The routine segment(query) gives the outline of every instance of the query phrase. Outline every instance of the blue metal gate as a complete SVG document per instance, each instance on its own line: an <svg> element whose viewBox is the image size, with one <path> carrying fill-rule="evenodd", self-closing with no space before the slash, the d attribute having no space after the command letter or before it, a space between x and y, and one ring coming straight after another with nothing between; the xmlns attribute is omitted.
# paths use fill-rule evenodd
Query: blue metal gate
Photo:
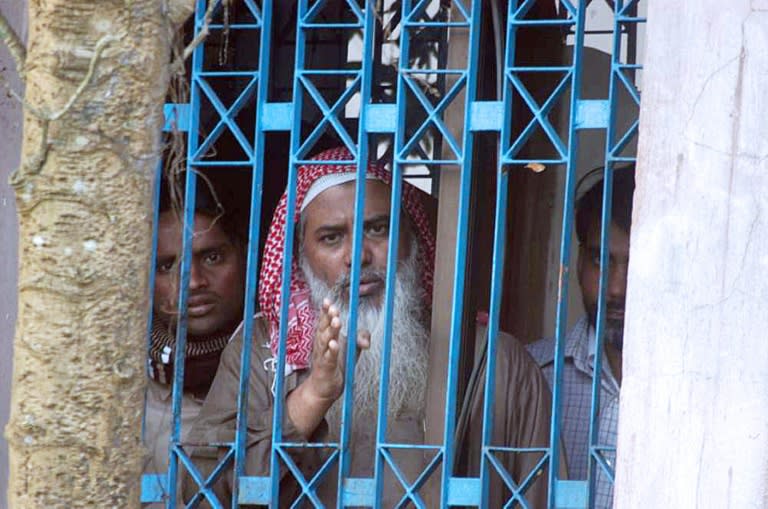
<svg viewBox="0 0 768 509"><path fill-rule="evenodd" d="M193 34L249 31L256 42L255 68L220 70L206 65L206 39L192 53L189 104L166 104L166 121L187 134L187 167L183 216L186 226L194 223L197 170L240 167L251 172L251 198L243 338L252 337L262 219L265 177L266 136L273 131L290 133L287 217L294 217L297 169L317 151L318 140L328 132L353 155L349 163L357 165L356 217L363 217L366 161L375 156L383 138L390 144L393 194L388 260L396 259L402 181L409 168L426 167L435 178L445 166L457 167L460 181L451 314L448 375L446 381L443 442L418 446L377 442L376 475L372 478L349 478L349 425L345 426L330 458L339 468L338 498L346 506L378 506L382 488L382 472L391 448L426 449L437 454L417 483L407 486L404 501L420 508L426 502L416 493L430 473L440 471L439 506L485 506L489 477L496 474L504 478L514 495L506 506L524 505L525 483L515 484L494 459L496 454L521 450L491 445L492 402L503 285L510 173L539 165L565 173L560 244L558 297L555 328L556 348L550 444L559 444L564 340L566 334L573 219L580 130L599 130L605 136L603 225L610 224L612 170L617 164L635 162L630 146L637 134L638 118L620 130L616 119L620 94L630 97L635 115L640 100L634 77L641 68L628 53L626 45L644 19L637 15L638 1L609 1L613 18L608 96L601 99L582 99L583 60L589 3L585 0L436 1L303 0L293 3L247 0L237 2L243 18L229 23L221 15L232 2L197 0ZM489 320L481 469L478 477L458 477L454 471L456 452L454 437L460 397L460 360L468 242L472 228L470 220L474 143L479 133L495 133L498 141ZM278 506L279 477L247 477L245 467L249 369L241 370L236 439L221 446L229 451L209 480L202 477L181 444L181 408L184 362L174 363L172 425L168 472L144 476L142 501L178 506L177 480L183 470L189 472L212 507L220 507L209 486L231 464L235 478L232 507L251 504ZM616 449L599 443L596 422L601 364L596 356L588 481L559 478L560 447L542 449L541 471L549 477L549 507L589 507L589 484L600 469L613 482L613 468L603 455ZM572 42L572 54L565 65L519 65L516 49L519 33L532 27L557 29ZM277 11L295 8L295 54L290 101L270 101L270 73L284 63L273 61ZM484 43L481 20L493 12L494 21L504 19L505 42L501 63L501 97L481 101L477 80L484 67L478 55ZM360 64L318 68L309 57L320 31L347 33L361 38ZM399 18L399 57L394 64L392 94L387 98L376 92L376 64L380 64L383 16ZM443 52L452 34L462 30L468 35L466 57L460 66L448 68L444 52L426 65L414 65L413 40L431 32ZM176 351L185 352L192 227L184 227ZM287 449L303 445L283 441L284 398L278 398L273 424L271 472L287 464ZM601 295L597 316L596 351L602 351L609 228L601 228ZM363 222L356 219L349 330L355 331ZM285 352L289 299L283 298L280 351L276 373L276 394L284 394ZM224 132L233 138L243 156L235 159L210 158L211 148ZM556 76L556 85L543 101L537 101L524 78L537 75ZM288 295L294 232L293 221L287 221L282 293ZM224 101L210 82L231 79L245 83L229 101ZM330 101L318 87L316 79L335 79L346 86ZM444 119L447 109L458 104L464 113L458 137ZM386 314L392 321L394 268L387 270ZM201 133L201 108L206 101L216 119L208 133ZM253 104L254 134L245 131L239 117L248 103ZM548 142L552 151L545 155L533 153L527 145L535 135ZM377 437L386 436L386 397L379 404ZM321 479L306 479L292 467L305 494L313 493ZM559 129L552 117L556 105L568 113L567 130ZM352 392L345 389L343 411L345 424L351 421ZM249 367L252 345L245 340L241 364ZM555 15L542 17L537 7L556 3ZM530 115L520 128L513 127L522 109ZM311 108L318 120L308 129L304 123ZM327 16L322 13L331 4L344 15ZM347 368L354 366L354 348L348 349ZM394 15L381 6L396 6ZM385 357L382 377L389 374ZM391 341L391 330L385 336L385 346Z"/></svg>

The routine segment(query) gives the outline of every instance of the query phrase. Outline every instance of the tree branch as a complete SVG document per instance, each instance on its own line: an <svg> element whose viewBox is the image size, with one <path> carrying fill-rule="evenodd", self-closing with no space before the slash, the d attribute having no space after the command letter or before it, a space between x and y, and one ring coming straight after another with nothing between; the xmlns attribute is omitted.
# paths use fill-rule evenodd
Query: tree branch
<svg viewBox="0 0 768 509"><path fill-rule="evenodd" d="M209 34L209 26L211 22L214 10L218 3L216 0L211 0L205 13L202 27L200 31L184 50L182 55L182 59L185 60L190 57L196 47L204 41Z"/></svg>
<svg viewBox="0 0 768 509"><path fill-rule="evenodd" d="M15 63L17 71L20 75L22 74L26 58L26 48L21 40L11 27L4 15L0 11L0 42L4 43L8 49Z"/></svg>

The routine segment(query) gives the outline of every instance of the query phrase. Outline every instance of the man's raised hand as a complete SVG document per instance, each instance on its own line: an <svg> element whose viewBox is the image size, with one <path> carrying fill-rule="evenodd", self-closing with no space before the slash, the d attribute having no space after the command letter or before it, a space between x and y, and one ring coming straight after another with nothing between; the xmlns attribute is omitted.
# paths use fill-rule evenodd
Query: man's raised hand
<svg viewBox="0 0 768 509"><path fill-rule="evenodd" d="M288 396L287 402L289 415L295 425L306 437L310 436L332 404L341 396L344 386L344 376L346 340L341 334L341 321L339 308L326 298L321 307L312 353L311 370L307 379ZM358 355L370 346L370 334L366 331L359 331L356 342Z"/></svg>
<svg viewBox="0 0 768 509"><path fill-rule="evenodd" d="M340 396L343 390L346 344L346 339L341 336L341 322L339 309L326 298L322 305L313 347L311 372L309 379L314 396L320 399L334 401ZM367 332L363 331L357 334L358 353L370 346L370 336Z"/></svg>

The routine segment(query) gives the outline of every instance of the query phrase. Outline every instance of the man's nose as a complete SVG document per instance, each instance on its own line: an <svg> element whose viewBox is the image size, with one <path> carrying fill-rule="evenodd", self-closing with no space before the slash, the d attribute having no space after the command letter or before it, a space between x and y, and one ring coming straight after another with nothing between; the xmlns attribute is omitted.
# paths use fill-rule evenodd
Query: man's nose
<svg viewBox="0 0 768 509"><path fill-rule="evenodd" d="M372 252L368 241L363 237L361 249L361 266L366 267L372 263ZM353 240L350 238L346 245L345 254L345 261L347 268L351 269L353 256Z"/></svg>
<svg viewBox="0 0 768 509"><path fill-rule="evenodd" d="M626 263L617 263L611 265L609 273L607 290L608 296L612 299L624 299L626 293L627 281L627 269L628 267Z"/></svg>
<svg viewBox="0 0 768 509"><path fill-rule="evenodd" d="M208 287L208 283L207 278L205 272L199 263L193 261L190 266L190 270L189 289L192 290Z"/></svg>

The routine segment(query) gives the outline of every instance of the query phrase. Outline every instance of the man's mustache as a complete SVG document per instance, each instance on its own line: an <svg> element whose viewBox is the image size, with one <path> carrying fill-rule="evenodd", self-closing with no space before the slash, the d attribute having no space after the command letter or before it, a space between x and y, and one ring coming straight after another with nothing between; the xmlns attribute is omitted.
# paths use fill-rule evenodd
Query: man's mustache
<svg viewBox="0 0 768 509"><path fill-rule="evenodd" d="M351 271L350 273L342 274L333 286L332 290L335 295L347 295L349 292L349 288L351 284ZM362 269L360 276L360 281L363 282L384 281L386 275L386 271L371 268L369 269Z"/></svg>

